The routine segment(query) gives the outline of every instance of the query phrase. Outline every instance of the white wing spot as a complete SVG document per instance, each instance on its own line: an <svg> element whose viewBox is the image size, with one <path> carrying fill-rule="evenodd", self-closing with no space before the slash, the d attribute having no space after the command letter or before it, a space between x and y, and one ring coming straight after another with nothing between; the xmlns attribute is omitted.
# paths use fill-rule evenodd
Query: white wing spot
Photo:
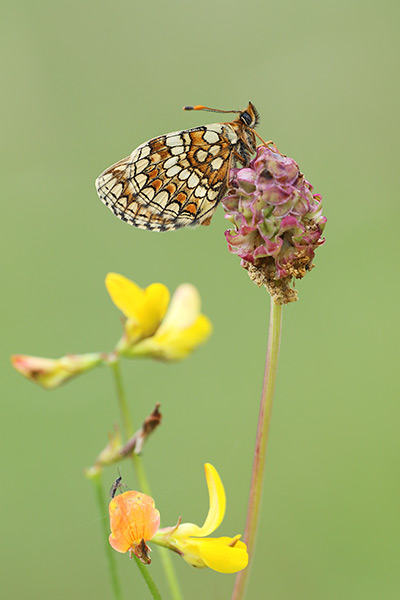
<svg viewBox="0 0 400 600"><path fill-rule="evenodd" d="M166 176L170 178L174 177L176 175L181 171L181 167L179 165L175 165L166 171Z"/></svg>
<svg viewBox="0 0 400 600"><path fill-rule="evenodd" d="M216 170L220 169L224 161L223 160L221 157L216 157L211 163L212 168L215 170Z"/></svg>
<svg viewBox="0 0 400 600"><path fill-rule="evenodd" d="M208 153L201 149L200 149L196 152L195 156L196 160L200 162L204 162L208 154Z"/></svg>
<svg viewBox="0 0 400 600"><path fill-rule="evenodd" d="M207 130L206 130L203 135L203 139L207 142L211 144L215 143L219 141L219 136L215 131Z"/></svg>
<svg viewBox="0 0 400 600"><path fill-rule="evenodd" d="M166 145L170 146L168 147L181 146L182 144L182 140L180 135L174 135L170 137L167 137L166 140Z"/></svg>
<svg viewBox="0 0 400 600"><path fill-rule="evenodd" d="M188 187L192 188L196 187L199 183L199 177L194 173L192 173L187 182Z"/></svg>
<svg viewBox="0 0 400 600"><path fill-rule="evenodd" d="M174 155L180 155L184 153L184 147L180 145L181 146L175 146L171 149L171 153Z"/></svg>
<svg viewBox="0 0 400 600"><path fill-rule="evenodd" d="M209 189L207 195L209 200L211 201L215 200L215 199L218 195L219 194L219 190L217 190Z"/></svg>
<svg viewBox="0 0 400 600"><path fill-rule="evenodd" d="M202 186L198 186L195 190L194 195L196 196L194 197L203 198L207 193L207 188L206 188Z"/></svg>
<svg viewBox="0 0 400 600"><path fill-rule="evenodd" d="M190 171L188 169L184 169L179 173L178 177L180 180L184 180L188 178L190 175Z"/></svg>
<svg viewBox="0 0 400 600"><path fill-rule="evenodd" d="M210 147L209 152L214 156L220 153L221 149L221 146L217 145L215 145Z"/></svg>
<svg viewBox="0 0 400 600"><path fill-rule="evenodd" d="M173 156L166 160L163 165L164 169L168 169L171 167L172 167L177 164L178 160L178 158L177 156Z"/></svg>

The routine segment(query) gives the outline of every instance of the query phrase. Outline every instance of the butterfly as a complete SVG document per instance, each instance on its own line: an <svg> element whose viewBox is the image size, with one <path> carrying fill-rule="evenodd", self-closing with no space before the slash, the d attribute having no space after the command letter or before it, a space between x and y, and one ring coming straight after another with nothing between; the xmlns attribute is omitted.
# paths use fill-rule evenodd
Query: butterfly
<svg viewBox="0 0 400 600"><path fill-rule="evenodd" d="M175 230L187 226L208 225L218 204L228 191L230 168L239 164L246 167L256 149L256 133L254 129L259 121L259 114L251 102L244 111L222 111L201 105L184 107L184 110L201 110L224 113L235 113L239 116L232 122L210 124L170 133L152 139L140 145L132 153L104 171L96 180L97 193L104 204L109 207L119 219L139 228L156 231Z"/></svg>

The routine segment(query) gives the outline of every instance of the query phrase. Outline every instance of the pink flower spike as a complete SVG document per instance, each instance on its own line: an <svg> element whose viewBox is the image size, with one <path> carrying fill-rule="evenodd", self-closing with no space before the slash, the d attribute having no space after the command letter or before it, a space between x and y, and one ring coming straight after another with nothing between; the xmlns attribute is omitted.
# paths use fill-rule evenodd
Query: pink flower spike
<svg viewBox="0 0 400 600"><path fill-rule="evenodd" d="M241 264L248 272L250 277L258 286L265 285L275 302L279 304L287 303L297 299L297 292L290 286L294 278L300 279L313 268L313 260L316 248L325 242L322 235L327 219L322 215L321 198L320 194L312 194L313 188L300 171L296 162L289 157L283 155L275 148L264 145L257 148L257 154L247 167L240 169L232 169L230 175L231 193L221 201L228 220L232 223L234 228L225 232L229 251L237 255L242 259Z"/></svg>

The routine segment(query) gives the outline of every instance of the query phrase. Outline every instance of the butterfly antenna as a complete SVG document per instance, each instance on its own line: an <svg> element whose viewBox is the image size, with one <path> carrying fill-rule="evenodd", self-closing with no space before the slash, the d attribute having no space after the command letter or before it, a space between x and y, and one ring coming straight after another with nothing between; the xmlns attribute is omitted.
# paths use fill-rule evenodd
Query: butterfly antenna
<svg viewBox="0 0 400 600"><path fill-rule="evenodd" d="M184 105L183 110L202 110L211 112L224 113L235 113L237 114L241 112L237 110L222 110L211 108L201 105L196 105L194 106L185 106Z"/></svg>

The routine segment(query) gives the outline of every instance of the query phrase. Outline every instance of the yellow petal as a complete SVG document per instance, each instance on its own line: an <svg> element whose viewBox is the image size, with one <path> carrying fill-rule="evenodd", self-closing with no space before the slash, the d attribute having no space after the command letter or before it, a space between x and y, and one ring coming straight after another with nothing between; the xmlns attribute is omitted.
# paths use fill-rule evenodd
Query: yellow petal
<svg viewBox="0 0 400 600"><path fill-rule="evenodd" d="M248 565L248 556L246 544L240 541L239 535L233 538L228 537L214 538L199 538L189 537L174 539L172 547L177 549L187 563L198 568L210 568L221 573L234 573L243 569ZM158 532L152 541L159 543Z"/></svg>
<svg viewBox="0 0 400 600"><path fill-rule="evenodd" d="M169 330L180 329L185 329L193 324L200 312L201 302L198 290L192 284L182 284L176 290L172 298L170 307L160 328L160 335Z"/></svg>
<svg viewBox="0 0 400 600"><path fill-rule="evenodd" d="M209 510L205 521L202 527L192 523L181 523L178 527L171 535L176 545L184 554L192 551L186 550L189 545L192 546L193 543L197 544L196 538L204 537L215 531L222 521L225 513L226 503L226 498L224 488L221 480L217 471L209 462L204 465L209 496ZM167 538L170 534L166 531L165 534L159 535L156 543L160 542L163 537Z"/></svg>
<svg viewBox="0 0 400 600"><path fill-rule="evenodd" d="M144 290L144 295L142 304L138 308L137 313L142 325L143 335L148 336L152 335L157 330L166 312L169 303L170 295L167 287L159 283L153 283Z"/></svg>
<svg viewBox="0 0 400 600"><path fill-rule="evenodd" d="M199 315L191 327L183 330L179 329L172 329L160 335L161 326L154 336L141 341L124 353L128 356L148 356L164 360L181 360L187 356L196 349L196 347L205 342L208 338L212 330L212 325L208 318L203 315Z"/></svg>
<svg viewBox="0 0 400 600"><path fill-rule="evenodd" d="M207 536L218 528L224 517L226 506L226 498L223 485L218 473L214 467L210 464L206 462L205 467L205 472L209 495L209 511L206 519L202 527L198 529L195 535L198 536Z"/></svg>
<svg viewBox="0 0 400 600"><path fill-rule="evenodd" d="M184 329L179 328L166 330L162 331L162 325L155 335L154 340L154 347L157 347L158 356L167 360L178 360L184 358L188 355L198 346L205 342L211 333L212 327L210 320L205 315L199 315L191 325Z"/></svg>
<svg viewBox="0 0 400 600"><path fill-rule="evenodd" d="M220 537L222 538L208 538L201 540L198 549L206 566L221 573L235 573L247 567L248 561L248 555L246 545L236 538Z"/></svg>
<svg viewBox="0 0 400 600"><path fill-rule="evenodd" d="M143 290L133 282L121 275L113 273L109 273L106 278L106 283L107 289L114 303L123 313L127 317L126 330L129 339L132 343L141 338L145 338L154 334L158 328L164 316L168 306L169 300L169 290L162 284L156 283L152 284Z"/></svg>
<svg viewBox="0 0 400 600"><path fill-rule="evenodd" d="M137 321L136 314L136 306L142 301L143 295L143 290L133 282L127 278L117 273L108 273L105 281L108 292L110 295L113 302L127 318L131 318Z"/></svg>
<svg viewBox="0 0 400 600"><path fill-rule="evenodd" d="M205 537L219 526L224 516L226 505L226 499L223 485L216 469L211 464L205 463L205 471L209 496L209 511L204 525L200 527L192 523L180 523L176 526L159 530L152 539L155 543L173 550L179 553L185 561L194 566L200 568L208 567L222 573L234 573L245 568L248 563L248 557L246 545L239 540L240 534L233 538L227 537L213 538Z"/></svg>

